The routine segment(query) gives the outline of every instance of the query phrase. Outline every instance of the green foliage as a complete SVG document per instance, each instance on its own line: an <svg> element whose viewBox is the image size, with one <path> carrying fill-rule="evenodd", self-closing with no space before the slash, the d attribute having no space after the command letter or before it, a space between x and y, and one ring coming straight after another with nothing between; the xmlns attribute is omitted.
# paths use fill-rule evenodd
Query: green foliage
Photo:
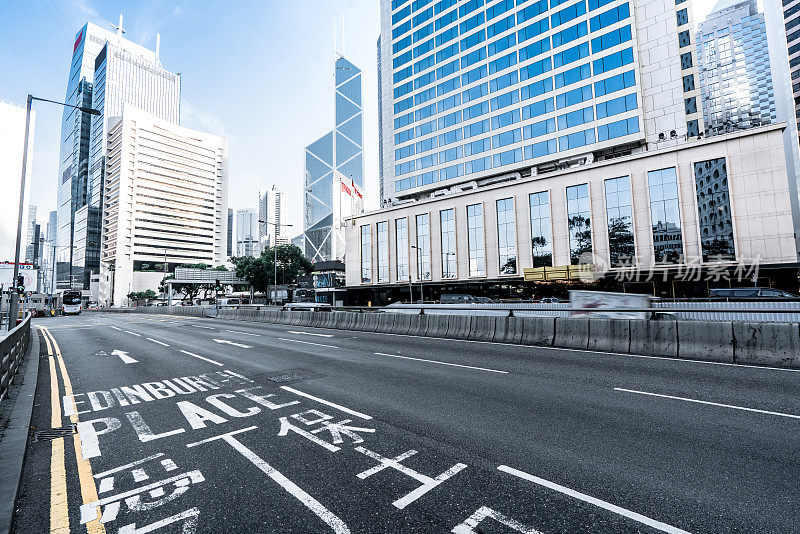
<svg viewBox="0 0 800 534"><path fill-rule="evenodd" d="M208 298L208 293L214 291L214 283L209 284L172 284L173 291L178 294L182 294L187 299L194 300L202 290L204 294L204 298ZM175 275L167 275L161 283L160 281L159 290L163 293L167 292L166 281L175 279ZM209 265L202 263L196 264L184 264L180 267L202 269L206 270L211 268ZM212 271L225 271L229 270L224 265L213 267Z"/></svg>
<svg viewBox="0 0 800 534"><path fill-rule="evenodd" d="M310 273L312 268L311 264L298 247L291 245L280 245L275 248L265 249L259 257L243 257L231 258L236 268L236 276L249 282L257 292L266 292L269 286L274 284L276 276L275 257L277 252L277 283L281 285L295 283L298 276Z"/></svg>
<svg viewBox="0 0 800 534"><path fill-rule="evenodd" d="M145 301L145 304L148 304L150 300L155 299L158 295L151 289L141 292L131 292L127 294L128 300L134 302Z"/></svg>

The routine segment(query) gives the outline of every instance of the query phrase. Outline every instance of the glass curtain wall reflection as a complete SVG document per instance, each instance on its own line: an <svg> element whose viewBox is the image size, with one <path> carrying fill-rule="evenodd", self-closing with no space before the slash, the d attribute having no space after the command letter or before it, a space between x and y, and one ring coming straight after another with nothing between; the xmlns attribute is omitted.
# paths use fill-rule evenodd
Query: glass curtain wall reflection
<svg viewBox="0 0 800 534"><path fill-rule="evenodd" d="M649 188L651 220L655 259L656 263L678 263L682 261L683 253L682 232L679 205L677 176L675 168L667 168L648 172L648 184Z"/></svg>
<svg viewBox="0 0 800 534"><path fill-rule="evenodd" d="M450 209L440 211L441 243L441 251L442 273L442 278L455 278L457 274L456 263L456 250L454 209Z"/></svg>
<svg viewBox="0 0 800 534"><path fill-rule="evenodd" d="M429 214L421 214L416 216L416 247L418 275L420 280L431 280L431 274L430 237L430 225Z"/></svg>
<svg viewBox="0 0 800 534"><path fill-rule="evenodd" d="M408 222L407 218L395 219L396 271L397 281L405 281L409 280L409 269Z"/></svg>
<svg viewBox="0 0 800 534"><path fill-rule="evenodd" d="M581 256L592 252L592 242L589 191L588 183L566 188L570 258L571 264L576 265L581 262Z"/></svg>
<svg viewBox="0 0 800 534"><path fill-rule="evenodd" d="M483 208L482 204L467 205L468 252L469 250L469 276L486 276L485 263L484 223L483 220Z"/></svg>
<svg viewBox="0 0 800 534"><path fill-rule="evenodd" d="M513 274L517 274L516 222L515 224L514 202L514 198L500 199L496 203L497 213L498 235L499 274L504 275Z"/></svg>
<svg viewBox="0 0 800 534"><path fill-rule="evenodd" d="M367 283L371 282L371 240L370 225L361 226L361 239L360 243L361 251L361 283Z"/></svg>
<svg viewBox="0 0 800 534"><path fill-rule="evenodd" d="M389 280L389 253L388 246L389 242L388 227L388 222L383 221L377 223L376 227L377 231L377 253L378 257L377 272L377 282L385 282Z"/></svg>
<svg viewBox="0 0 800 534"><path fill-rule="evenodd" d="M694 164L697 197L698 215L700 226L703 261L713 261L734 260L735 252L726 163L724 157L700 162Z"/></svg>
<svg viewBox="0 0 800 534"><path fill-rule="evenodd" d="M529 199L531 226L531 239L533 263L533 267L549 267L553 265L552 260L552 231L550 215L549 192L530 193Z"/></svg>
<svg viewBox="0 0 800 534"><path fill-rule="evenodd" d="M627 176L605 180L605 190L608 232L610 259L611 267L617 267L630 265L634 262L635 250L632 216L632 204L630 190L630 180Z"/></svg>

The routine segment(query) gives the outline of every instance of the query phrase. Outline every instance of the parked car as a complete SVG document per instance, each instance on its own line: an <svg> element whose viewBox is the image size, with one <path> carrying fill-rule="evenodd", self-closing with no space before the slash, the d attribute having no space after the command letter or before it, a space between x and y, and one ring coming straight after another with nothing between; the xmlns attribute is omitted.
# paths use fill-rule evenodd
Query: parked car
<svg viewBox="0 0 800 534"><path fill-rule="evenodd" d="M440 298L440 304L456 304L475 303L480 302L477 297L467 294L442 294Z"/></svg>
<svg viewBox="0 0 800 534"><path fill-rule="evenodd" d="M542 303L558 303L559 301L559 299L555 297L545 297L539 300Z"/></svg>
<svg viewBox="0 0 800 534"><path fill-rule="evenodd" d="M800 297L784 291L772 288L746 287L738 288L719 288L711 289L709 295L711 299L746 299L769 300L796 299L800 299Z"/></svg>

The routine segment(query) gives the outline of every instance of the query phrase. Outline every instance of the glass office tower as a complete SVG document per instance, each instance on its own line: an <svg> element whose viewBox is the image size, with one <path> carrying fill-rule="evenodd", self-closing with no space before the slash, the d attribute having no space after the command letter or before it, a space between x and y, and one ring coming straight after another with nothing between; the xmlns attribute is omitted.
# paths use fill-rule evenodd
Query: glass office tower
<svg viewBox="0 0 800 534"><path fill-rule="evenodd" d="M305 148L304 232L305 238L305 255L311 262L341 260L345 251L342 223L344 217L361 211L364 187L363 154L363 119L361 93L361 71L342 56L335 61L335 129Z"/></svg>
<svg viewBox="0 0 800 534"><path fill-rule="evenodd" d="M700 24L697 34L697 45L700 64L700 75L702 103L707 135L714 135L772 123L777 119L764 14L758 12L756 0L721 0L705 21Z"/></svg>
<svg viewBox="0 0 800 534"><path fill-rule="evenodd" d="M384 200L414 196L466 182L537 166L543 171L632 152L643 143L695 135L703 129L700 113L690 105L697 92L689 3L634 0L382 0L381 76Z"/></svg>
<svg viewBox="0 0 800 534"><path fill-rule="evenodd" d="M179 120L180 77L161 68L157 51L151 51L122 37L121 31L114 33L88 23L79 32L75 41L66 102L99 110L102 115L93 117L71 108L65 108L62 125L61 167L58 194L58 288L80 287L88 290L91 272L99 272L101 223L105 172L106 135L108 118L121 115L123 103L129 103L158 117L177 124Z"/></svg>

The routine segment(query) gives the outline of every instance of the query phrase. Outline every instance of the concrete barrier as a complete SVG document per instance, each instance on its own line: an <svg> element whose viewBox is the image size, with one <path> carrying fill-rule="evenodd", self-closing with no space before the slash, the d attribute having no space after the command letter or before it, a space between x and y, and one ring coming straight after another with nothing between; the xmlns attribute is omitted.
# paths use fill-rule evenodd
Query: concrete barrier
<svg viewBox="0 0 800 534"><path fill-rule="evenodd" d="M788 367L800 367L800 325L793 323L733 323L733 333L735 341L735 350L734 355L736 363Z"/></svg>
<svg viewBox="0 0 800 534"><path fill-rule="evenodd" d="M334 328L333 324L334 322L335 312L319 312L323 315L320 321L320 328Z"/></svg>
<svg viewBox="0 0 800 534"><path fill-rule="evenodd" d="M379 315L378 324L375 332L382 333L391 333L397 314L391 313L381 313Z"/></svg>
<svg viewBox="0 0 800 534"><path fill-rule="evenodd" d="M589 319L588 349L607 352L628 353L630 349L630 319L612 319L598 318L596 319Z"/></svg>
<svg viewBox="0 0 800 534"><path fill-rule="evenodd" d="M521 343L526 345L545 346L552 346L555 332L555 317L521 317L522 327L522 334Z"/></svg>
<svg viewBox="0 0 800 534"><path fill-rule="evenodd" d="M354 330L363 331L364 327L365 319L365 313L354 313L355 317L355 320L352 327L349 329Z"/></svg>
<svg viewBox="0 0 800 534"><path fill-rule="evenodd" d="M662 320L655 321L651 320L631 319L629 323L630 335L630 353L635 354L670 357L678 357L678 334L676 321Z"/></svg>
<svg viewBox="0 0 800 534"><path fill-rule="evenodd" d="M426 315L409 315L410 319L408 333L410 335L414 335L425 336L428 325L428 321L430 316Z"/></svg>
<svg viewBox="0 0 800 534"><path fill-rule="evenodd" d="M435 314L437 315L428 315L428 322L425 335L428 337L442 338L447 337L448 325L448 319L452 316Z"/></svg>
<svg viewBox="0 0 800 534"><path fill-rule="evenodd" d="M734 362L734 342L732 321L715 321L712 326L706 322L696 321L677 321L678 357L720 362Z"/></svg>
<svg viewBox="0 0 800 534"><path fill-rule="evenodd" d="M411 319L412 315L407 314L403 314L391 313L393 314L386 314L394 316L394 321L391 328L390 333L397 334L408 334L411 323Z"/></svg>
<svg viewBox="0 0 800 534"><path fill-rule="evenodd" d="M375 332L377 328L380 317L384 313L363 313L364 318L361 330L367 332Z"/></svg>
<svg viewBox="0 0 800 534"><path fill-rule="evenodd" d="M516 317L496 317L494 342L510 343L515 344L520 344L521 342L523 331L522 318Z"/></svg>
<svg viewBox="0 0 800 534"><path fill-rule="evenodd" d="M350 330L355 330L356 322L359 314L351 312L336 312L342 315L341 323L336 327L341 329Z"/></svg>
<svg viewBox="0 0 800 534"><path fill-rule="evenodd" d="M557 317L555 323L555 334L553 344L556 347L584 350L588 349L589 331L589 318Z"/></svg>
<svg viewBox="0 0 800 534"><path fill-rule="evenodd" d="M453 339L468 339L472 324L472 315L452 315L447 317L447 332L446 337Z"/></svg>
<svg viewBox="0 0 800 534"><path fill-rule="evenodd" d="M482 341L493 341L494 339L496 322L497 316L473 316L472 325L468 338L469 340Z"/></svg>

